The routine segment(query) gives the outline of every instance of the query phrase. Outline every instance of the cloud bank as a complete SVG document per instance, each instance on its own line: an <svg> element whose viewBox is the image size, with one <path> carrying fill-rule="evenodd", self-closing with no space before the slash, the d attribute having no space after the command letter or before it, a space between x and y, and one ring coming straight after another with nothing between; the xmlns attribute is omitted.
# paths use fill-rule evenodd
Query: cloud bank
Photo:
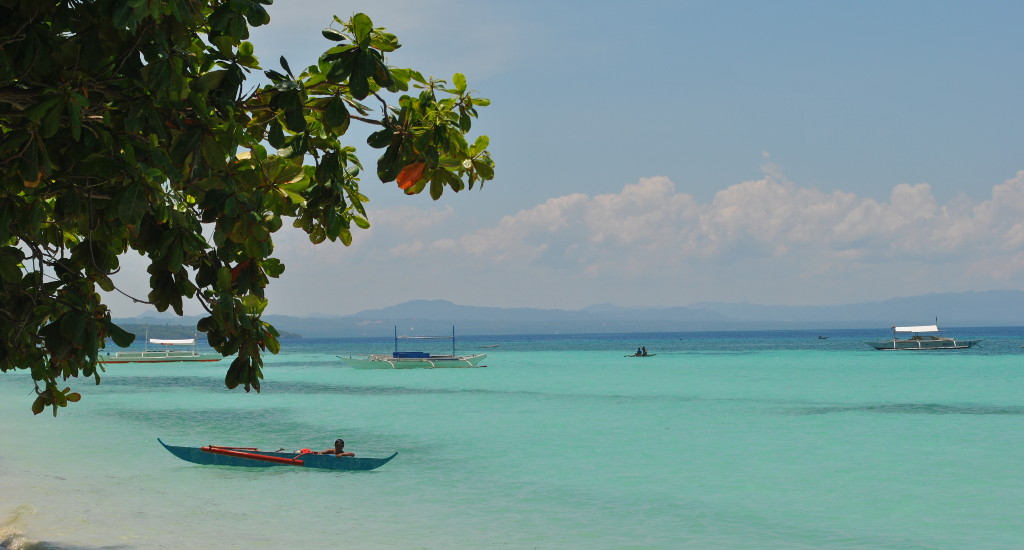
<svg viewBox="0 0 1024 550"><path fill-rule="evenodd" d="M269 291L272 312L289 314L348 314L414 299L448 299L461 304L509 307L579 308L598 303L645 306L674 306L710 301L803 305L841 304L936 292L1020 288L1024 282L1024 171L992 187L990 198L980 202L961 196L939 205L928 183L896 185L885 202L847 192L828 193L791 183L773 165L767 165L760 179L739 183L720 191L704 205L667 177L643 178L616 193L589 195L578 192L555 197L485 225L464 221L454 205L411 206L370 211L372 228L356 232L352 247L329 242L314 247L300 231L285 228L275 236L277 253L288 269Z"/></svg>
<svg viewBox="0 0 1024 550"><path fill-rule="evenodd" d="M287 235L282 256L302 290L331 287L331 273L342 287L359 288L359 295L340 298L334 309L325 309L322 295L307 306L316 311L346 313L418 298L443 298L474 305L575 308L606 301L623 305L684 305L701 301L744 301L769 304L838 304L936 292L1020 288L1024 273L1024 171L993 187L990 199L976 203L963 196L939 205L927 183L896 185L885 202L847 192L826 193L790 182L771 164L760 179L740 183L719 191L709 203L702 204L666 177L643 178L611 194L568 193L507 216L486 227L453 227L459 216L452 206L429 209L413 208L371 212L372 229L357 234L353 247L311 247L298 234ZM289 303L307 302L286 289Z"/></svg>

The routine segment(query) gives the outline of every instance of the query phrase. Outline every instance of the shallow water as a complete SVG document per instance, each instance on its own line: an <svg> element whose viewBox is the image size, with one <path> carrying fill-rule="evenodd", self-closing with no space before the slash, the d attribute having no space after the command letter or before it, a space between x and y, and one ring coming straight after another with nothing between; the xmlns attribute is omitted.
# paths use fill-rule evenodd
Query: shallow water
<svg viewBox="0 0 1024 550"><path fill-rule="evenodd" d="M268 357L262 394L225 390L222 380L228 364L111 365L100 386L77 380L84 399L54 417L30 415L30 382L23 375L0 374L3 449L0 453L0 541L9 548L110 549L345 546L359 548L653 548L871 548L1019 548L1024 538L1024 472L1023 328L956 330L956 336L985 338L980 349L945 352L878 352L860 342L886 335L870 331L831 331L826 341L801 331L624 335L459 337L460 352L487 351L486 369L353 370L336 356L390 350L390 340L286 340L281 355ZM326 448L339 436L360 456L400 455L374 472L322 472L283 467L258 469L198 466L180 461L158 446L157 436L171 444ZM657 356L626 359L641 344Z"/></svg>

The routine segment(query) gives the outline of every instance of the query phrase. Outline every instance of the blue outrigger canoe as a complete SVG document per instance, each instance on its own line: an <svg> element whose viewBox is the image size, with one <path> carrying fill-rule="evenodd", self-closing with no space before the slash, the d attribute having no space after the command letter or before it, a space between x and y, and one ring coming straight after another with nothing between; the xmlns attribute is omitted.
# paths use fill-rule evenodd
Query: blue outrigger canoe
<svg viewBox="0 0 1024 550"><path fill-rule="evenodd" d="M209 465L250 467L291 466L319 469L357 471L372 470L384 465L396 456L397 452L385 458L343 457L307 453L262 451L256 448L244 447L233 447L209 445L202 447L185 447L168 445L158 438L158 442L171 453L182 460L196 464Z"/></svg>

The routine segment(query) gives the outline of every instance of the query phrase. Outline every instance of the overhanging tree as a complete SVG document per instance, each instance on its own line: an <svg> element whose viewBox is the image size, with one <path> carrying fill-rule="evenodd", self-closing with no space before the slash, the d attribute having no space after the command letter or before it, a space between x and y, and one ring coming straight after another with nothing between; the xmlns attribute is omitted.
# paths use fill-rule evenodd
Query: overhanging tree
<svg viewBox="0 0 1024 550"><path fill-rule="evenodd" d="M369 227L359 182L362 166L351 143L343 141L353 122L379 127L365 141L382 152L376 162L377 179L396 183L407 195L427 191L436 200L446 188L457 192L494 178L486 135L466 141L478 108L490 102L471 93L461 73L446 81L425 78L417 71L389 66L385 55L399 48L398 40L361 13L321 31L330 47L308 68L296 73L282 56L279 70L262 70L249 41L249 28L270 22L262 0L0 0L0 363L0 371L28 369L35 384L34 412L63 407L81 397L64 384L80 375L100 381L99 353L108 339L124 347L135 337L115 325L99 291L117 291L110 277L119 270L119 256L134 251L147 257L151 291L145 300L161 311L171 309L181 316L184 300L197 300L208 313L196 326L219 353L235 356L224 379L228 388L260 389L264 352L278 352L277 330L261 319L268 281L281 275L285 267L274 256L273 234L287 222L303 230L315 244L328 240L350 244L353 227Z"/></svg>

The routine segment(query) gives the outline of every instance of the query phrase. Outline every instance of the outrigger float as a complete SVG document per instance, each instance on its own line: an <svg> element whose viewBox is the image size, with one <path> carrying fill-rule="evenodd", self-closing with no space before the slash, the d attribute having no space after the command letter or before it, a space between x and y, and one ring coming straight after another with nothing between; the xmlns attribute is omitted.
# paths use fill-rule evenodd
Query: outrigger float
<svg viewBox="0 0 1024 550"><path fill-rule="evenodd" d="M264 451L254 447L238 447L211 445L200 447L188 447L167 445L158 437L158 442L173 455L187 462L204 465L251 467L292 466L317 469L359 471L373 470L382 466L394 458L397 452L385 458L354 457L317 454L306 449L296 452Z"/></svg>

